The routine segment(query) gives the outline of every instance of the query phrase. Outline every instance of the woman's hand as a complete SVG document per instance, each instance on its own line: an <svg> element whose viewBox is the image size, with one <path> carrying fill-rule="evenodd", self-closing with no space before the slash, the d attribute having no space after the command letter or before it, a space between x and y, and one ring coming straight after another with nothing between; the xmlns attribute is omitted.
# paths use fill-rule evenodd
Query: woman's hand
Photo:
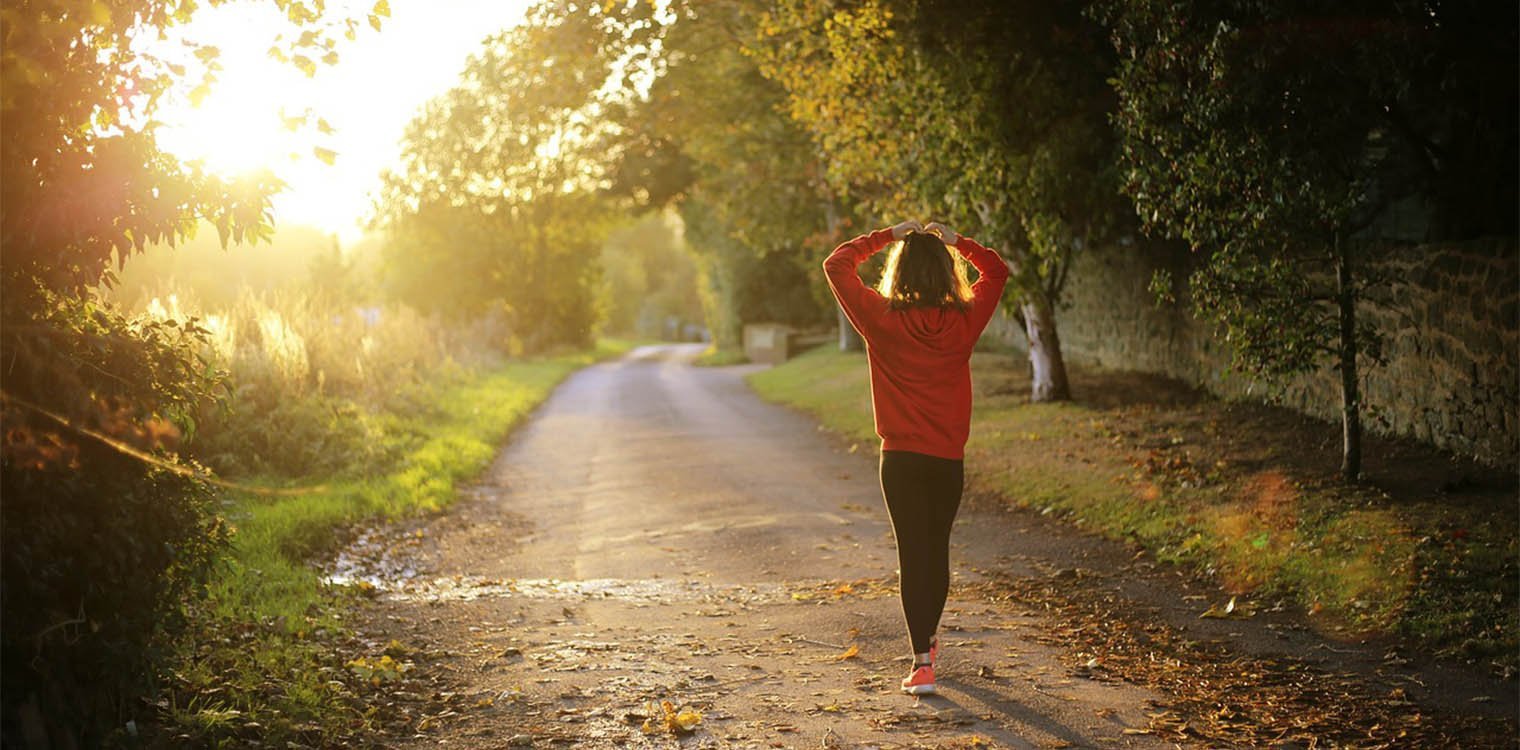
<svg viewBox="0 0 1520 750"><path fill-rule="evenodd" d="M911 231L924 231L924 226L919 222L915 220L908 220L891 227L892 235L895 240L902 240Z"/></svg>
<svg viewBox="0 0 1520 750"><path fill-rule="evenodd" d="M933 222L928 225L922 230L932 233L937 234L946 245L953 246L957 244L960 236L953 230L939 222Z"/></svg>

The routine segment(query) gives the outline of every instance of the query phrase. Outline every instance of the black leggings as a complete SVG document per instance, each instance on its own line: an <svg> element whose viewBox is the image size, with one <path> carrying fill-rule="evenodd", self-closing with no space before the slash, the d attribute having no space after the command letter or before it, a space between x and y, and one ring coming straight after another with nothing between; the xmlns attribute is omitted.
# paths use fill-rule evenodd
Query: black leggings
<svg viewBox="0 0 1520 750"><path fill-rule="evenodd" d="M880 481L896 539L899 563L901 600L914 654L927 652L943 611L949 588L949 537L963 491L963 462L906 451L881 451Z"/></svg>

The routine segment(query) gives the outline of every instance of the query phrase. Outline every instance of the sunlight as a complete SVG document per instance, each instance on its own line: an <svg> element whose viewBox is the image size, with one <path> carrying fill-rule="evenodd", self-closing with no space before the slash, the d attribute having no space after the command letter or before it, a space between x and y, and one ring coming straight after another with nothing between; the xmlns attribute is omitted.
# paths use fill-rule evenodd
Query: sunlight
<svg viewBox="0 0 1520 750"><path fill-rule="evenodd" d="M302 144L297 135L285 126L281 113L300 106L301 73L267 55L284 25L274 7L240 4L205 10L170 39L144 44L144 50L193 67L193 58L178 46L180 37L217 47L222 70L206 92L182 91L159 110L158 140L166 150L186 160L200 162L213 172L229 177L260 169L279 170L280 162L288 161Z"/></svg>
<svg viewBox="0 0 1520 750"><path fill-rule="evenodd" d="M274 3L239 3L205 8L167 40L142 40L140 49L195 68L192 57L179 47L182 37L218 47L221 70L211 87L194 101L188 89L165 101L155 116L161 123L157 136L164 150L186 160L199 161L210 171L227 177L267 168L287 184L286 190L274 197L274 214L279 225L306 224L340 236L345 245L356 241L380 173L395 162L403 129L420 105L455 83L465 60L481 39L521 21L526 0L391 0L391 16L377 33L365 26L354 40L340 44L336 65L319 65L312 77L270 56L269 50L287 27ZM353 9L368 10L374 0L353 0ZM319 119L331 125L330 133L318 127ZM320 148L332 163L316 154Z"/></svg>
<svg viewBox="0 0 1520 750"><path fill-rule="evenodd" d="M277 108L269 105L278 90L274 76L243 76L225 83L199 106L185 110L176 124L161 131L160 141L166 149L186 160L202 162L211 172L230 177L263 169L281 172L280 165L297 157L296 151L301 146L299 137L284 127Z"/></svg>

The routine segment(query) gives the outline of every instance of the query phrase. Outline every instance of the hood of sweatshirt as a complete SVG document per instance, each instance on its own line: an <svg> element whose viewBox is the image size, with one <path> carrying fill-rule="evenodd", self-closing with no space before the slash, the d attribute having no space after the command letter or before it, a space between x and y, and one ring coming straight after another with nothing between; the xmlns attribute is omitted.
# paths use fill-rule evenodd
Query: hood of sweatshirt
<svg viewBox="0 0 1520 750"><path fill-rule="evenodd" d="M909 308L895 312L902 322L904 332L930 350L943 353L948 353L959 349L965 345L965 333L963 329L967 324L967 314L963 311L951 308Z"/></svg>

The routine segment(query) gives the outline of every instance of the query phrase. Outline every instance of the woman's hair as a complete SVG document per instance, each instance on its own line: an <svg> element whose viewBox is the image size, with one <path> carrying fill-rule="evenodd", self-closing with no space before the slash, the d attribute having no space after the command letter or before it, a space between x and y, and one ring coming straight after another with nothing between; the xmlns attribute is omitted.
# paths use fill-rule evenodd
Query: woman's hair
<svg viewBox="0 0 1520 750"><path fill-rule="evenodd" d="M890 309L903 309L913 307L932 307L966 309L972 298L964 261L957 253L951 253L939 237L930 233L910 231L902 242L890 251L877 289L888 301Z"/></svg>

